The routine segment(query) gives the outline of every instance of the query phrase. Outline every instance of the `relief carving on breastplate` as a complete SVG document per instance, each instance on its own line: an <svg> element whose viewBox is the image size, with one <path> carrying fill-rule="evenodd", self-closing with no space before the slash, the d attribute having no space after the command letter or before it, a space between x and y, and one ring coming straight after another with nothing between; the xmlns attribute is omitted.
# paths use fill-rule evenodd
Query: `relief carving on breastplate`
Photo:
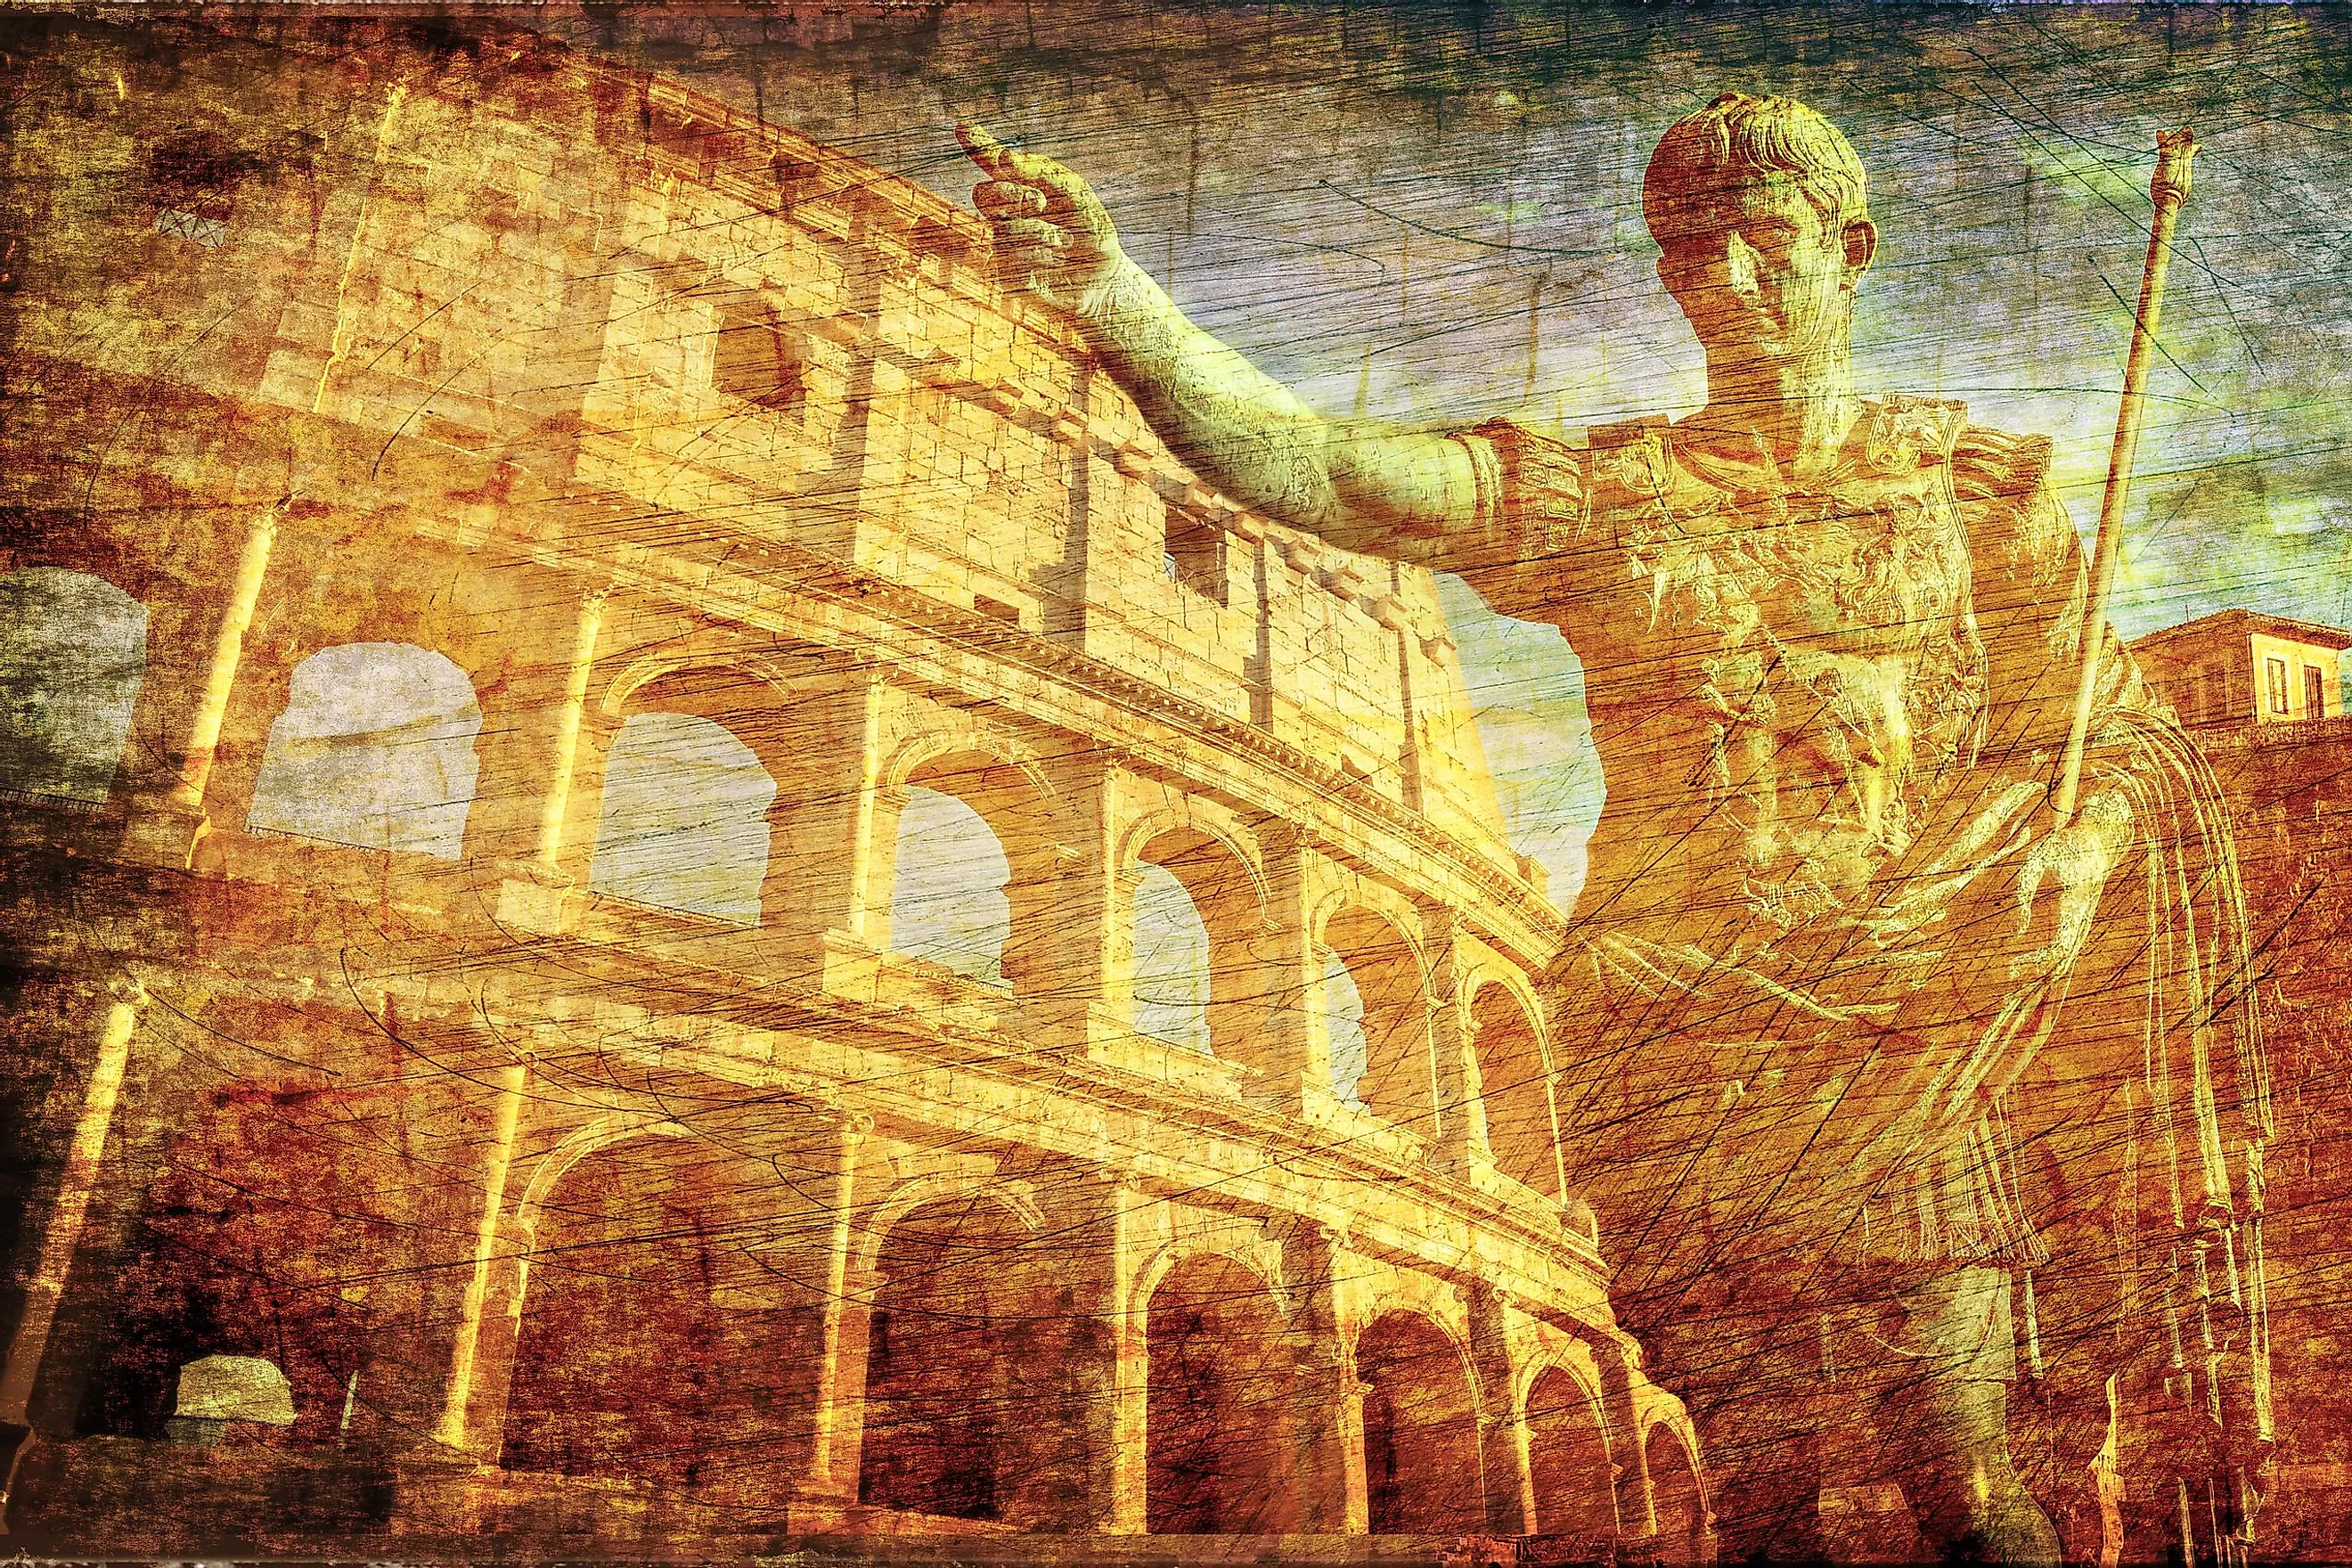
<svg viewBox="0 0 2352 1568"><path fill-rule="evenodd" d="M1961 752L1979 720L1985 658L1970 616L1968 541L1943 463L1919 461L1920 441L1944 436L1916 420L1872 423L1859 455L1820 492L1754 488L1683 462L1654 432L1596 454L1597 500L1617 511L1617 533L1648 602L1648 633L1696 642L1686 700L1703 746L1692 780L1715 823L1737 836L1745 900L1774 924L1793 925L1846 905L1861 893L1878 867L1909 845L1925 805L1917 788Z"/></svg>

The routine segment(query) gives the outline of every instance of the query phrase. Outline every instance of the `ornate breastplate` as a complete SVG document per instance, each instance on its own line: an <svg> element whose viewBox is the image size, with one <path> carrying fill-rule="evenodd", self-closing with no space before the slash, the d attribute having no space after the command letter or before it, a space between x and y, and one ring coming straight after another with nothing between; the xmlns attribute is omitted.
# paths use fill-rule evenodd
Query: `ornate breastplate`
<svg viewBox="0 0 2352 1568"><path fill-rule="evenodd" d="M1901 400L1869 405L1833 470L1801 483L1787 479L1763 452L1729 453L1659 422L1594 431L1591 456L1592 532L1615 543L1646 623L1622 628L1654 651L1640 666L1677 689L1651 694L1659 740L1683 754L1700 814L1690 851L1737 858L1744 900L1778 925L1792 925L1848 903L1879 866L1907 846L1920 815L1922 786L1967 753L1981 717L1986 660L1972 616L1969 546L1947 460L1965 419L1958 405Z"/></svg>

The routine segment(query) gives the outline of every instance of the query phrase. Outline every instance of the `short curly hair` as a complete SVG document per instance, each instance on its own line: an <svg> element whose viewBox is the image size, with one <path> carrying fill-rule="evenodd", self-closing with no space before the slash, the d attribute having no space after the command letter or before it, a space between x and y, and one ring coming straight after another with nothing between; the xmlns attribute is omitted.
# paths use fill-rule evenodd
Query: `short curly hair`
<svg viewBox="0 0 2352 1568"><path fill-rule="evenodd" d="M1694 199L1724 186L1724 173L1782 173L1790 175L1830 234L1867 217L1866 174L1858 155L1844 135L1811 108L1789 98L1729 92L1674 123L1661 139L1649 162L1643 186L1643 211L1652 236L1663 245L1665 236L1684 228L1683 213Z"/></svg>

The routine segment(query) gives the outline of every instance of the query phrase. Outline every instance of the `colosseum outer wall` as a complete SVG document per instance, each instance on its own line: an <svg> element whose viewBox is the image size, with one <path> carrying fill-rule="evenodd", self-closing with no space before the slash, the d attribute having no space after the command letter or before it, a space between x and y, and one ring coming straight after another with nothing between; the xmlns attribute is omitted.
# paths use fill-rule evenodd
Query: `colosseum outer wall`
<svg viewBox="0 0 2352 1568"><path fill-rule="evenodd" d="M47 18L13 23L5 225L9 402L0 614L8 617L6 1115L17 1142L2 1420L20 1434L5 1508L17 1538L84 1552L514 1550L729 1551L812 1534L1528 1536L1677 1561L1707 1550L1705 1499L1687 1422L1612 1320L1591 1214L1561 1185L1536 972L1559 937L1538 870L1507 847L1444 617L1425 575L1351 557L1234 507L1182 471L1066 335L996 294L976 223L830 149L518 34L451 40L373 24L229 35ZM1139 911L1166 885L1192 912L1199 984L1171 1005ZM905 826L957 821L972 854Z"/></svg>

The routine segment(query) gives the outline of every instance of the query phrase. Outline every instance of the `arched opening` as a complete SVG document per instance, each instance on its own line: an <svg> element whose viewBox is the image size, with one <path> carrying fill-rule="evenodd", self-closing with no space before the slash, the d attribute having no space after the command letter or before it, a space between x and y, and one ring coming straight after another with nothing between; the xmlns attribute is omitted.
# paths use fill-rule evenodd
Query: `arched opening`
<svg viewBox="0 0 2352 1568"><path fill-rule="evenodd" d="M247 1428L248 1438L270 1430L273 1445L302 1448L380 1440L378 1401L364 1385L347 1425L346 1397L379 1341L368 1298L372 1284L401 1267L414 1226L399 1194L349 1159L355 1127L382 1124L393 1108L359 1091L347 1098L322 1093L324 1080L305 1077L217 1079L207 1095L192 1095L145 1184L123 1250L106 1267L68 1277L75 1317L101 1326L76 1418L77 1430L157 1439L177 1436L184 1367L219 1355L269 1363L284 1384L288 1421Z"/></svg>
<svg viewBox="0 0 2352 1568"><path fill-rule="evenodd" d="M1497 1168L1505 1174L1549 1198L1564 1197L1551 1089L1542 1046L1517 999L1503 984L1490 984L1477 991L1470 1013L1481 1076L1489 1144Z"/></svg>
<svg viewBox="0 0 2352 1568"><path fill-rule="evenodd" d="M1368 1388L1364 1406L1364 1451L1370 1528L1374 1533L1460 1534L1484 1529L1485 1513L1475 1398L1465 1361L1454 1342L1419 1314L1399 1311L1384 1315L1365 1329L1357 1347L1357 1368Z"/></svg>
<svg viewBox="0 0 2352 1568"><path fill-rule="evenodd" d="M751 748L718 722L680 712L637 712L625 719L614 741L607 764L590 878L591 889L646 905L746 924L758 924L770 850L769 812L778 786Z"/></svg>
<svg viewBox="0 0 2352 1568"><path fill-rule="evenodd" d="M1387 1121L1428 1135L1435 1132L1435 1100L1425 984L1416 953L1395 926L1359 907L1335 914L1325 928L1325 1018L1331 1035L1334 1086L1346 1095L1342 1059L1349 1031L1360 1034L1363 1064L1354 1084L1353 1098ZM1344 971L1348 984L1338 984L1335 970Z"/></svg>
<svg viewBox="0 0 2352 1568"><path fill-rule="evenodd" d="M1597 1548L1616 1539L1617 1526L1612 1466L1604 1434L1592 1399L1572 1374L1555 1366L1540 1374L1528 1391L1527 1415L1538 1533L1591 1542Z"/></svg>
<svg viewBox="0 0 2352 1568"><path fill-rule="evenodd" d="M148 615L143 605L100 578L56 567L33 567L0 576L0 792L39 798L101 805L111 790L145 668Z"/></svg>
<svg viewBox="0 0 2352 1568"><path fill-rule="evenodd" d="M1686 1444L1668 1424L1661 1422L1651 1426L1644 1447L1657 1530L1657 1561L1670 1565L1700 1563L1704 1513L1696 1466Z"/></svg>
<svg viewBox="0 0 2352 1568"><path fill-rule="evenodd" d="M1283 1325L1276 1303L1260 1276L1234 1259L1211 1256L1191 1258L1173 1268L1154 1291L1148 1306L1147 1528L1154 1533L1276 1533L1296 1528L1297 1511L1288 1457L1291 1449L1290 1383L1285 1364Z"/></svg>
<svg viewBox="0 0 2352 1568"><path fill-rule="evenodd" d="M247 824L250 829L358 847L458 858L478 776L474 742L482 721L471 684L457 666L437 653L404 644L362 643L326 648L303 660L293 672L289 704L271 726Z"/></svg>
<svg viewBox="0 0 2352 1568"><path fill-rule="evenodd" d="M920 785L911 786L898 817L890 911L892 950L940 965L959 974L993 985L1008 984L1003 960L1013 929L1013 910L1006 890L1013 874L1003 846L983 816L957 795Z"/></svg>
<svg viewBox="0 0 2352 1568"><path fill-rule="evenodd" d="M1211 1051L1210 992L1210 934L1191 894L1172 871L1147 861L1139 868L1133 898L1131 955L1135 1030L1140 1036L1203 1052Z"/></svg>
<svg viewBox="0 0 2352 1568"><path fill-rule="evenodd" d="M1360 1108L1367 1106L1361 1093L1369 1052L1364 1024L1364 999L1345 959L1328 948L1320 950L1318 1013L1327 1042L1332 1091L1344 1101Z"/></svg>
<svg viewBox="0 0 2352 1568"><path fill-rule="evenodd" d="M1142 847L1135 916L1134 969L1137 1031L1255 1066L1252 1047L1264 1036L1265 980L1250 941L1262 921L1261 900L1248 867L1227 844L1193 827L1176 827L1159 833Z"/></svg>
<svg viewBox="0 0 2352 1568"><path fill-rule="evenodd" d="M640 1136L582 1157L555 1184L538 1217L506 1415L501 1463L507 1469L627 1478L751 1499L804 1459L820 1342L826 1218L802 1193L823 1194L834 1155L814 1120L794 1143L745 1153L742 1137Z"/></svg>
<svg viewBox="0 0 2352 1568"><path fill-rule="evenodd" d="M870 1322L865 1426L858 1498L867 1505L940 1517L1035 1525L1053 1512L1055 1451L1063 1435L1052 1428L1062 1379L1050 1258L1032 1246L1029 1227L1004 1205L982 1194L933 1200L910 1211L893 1226L877 1260L881 1279Z"/></svg>

